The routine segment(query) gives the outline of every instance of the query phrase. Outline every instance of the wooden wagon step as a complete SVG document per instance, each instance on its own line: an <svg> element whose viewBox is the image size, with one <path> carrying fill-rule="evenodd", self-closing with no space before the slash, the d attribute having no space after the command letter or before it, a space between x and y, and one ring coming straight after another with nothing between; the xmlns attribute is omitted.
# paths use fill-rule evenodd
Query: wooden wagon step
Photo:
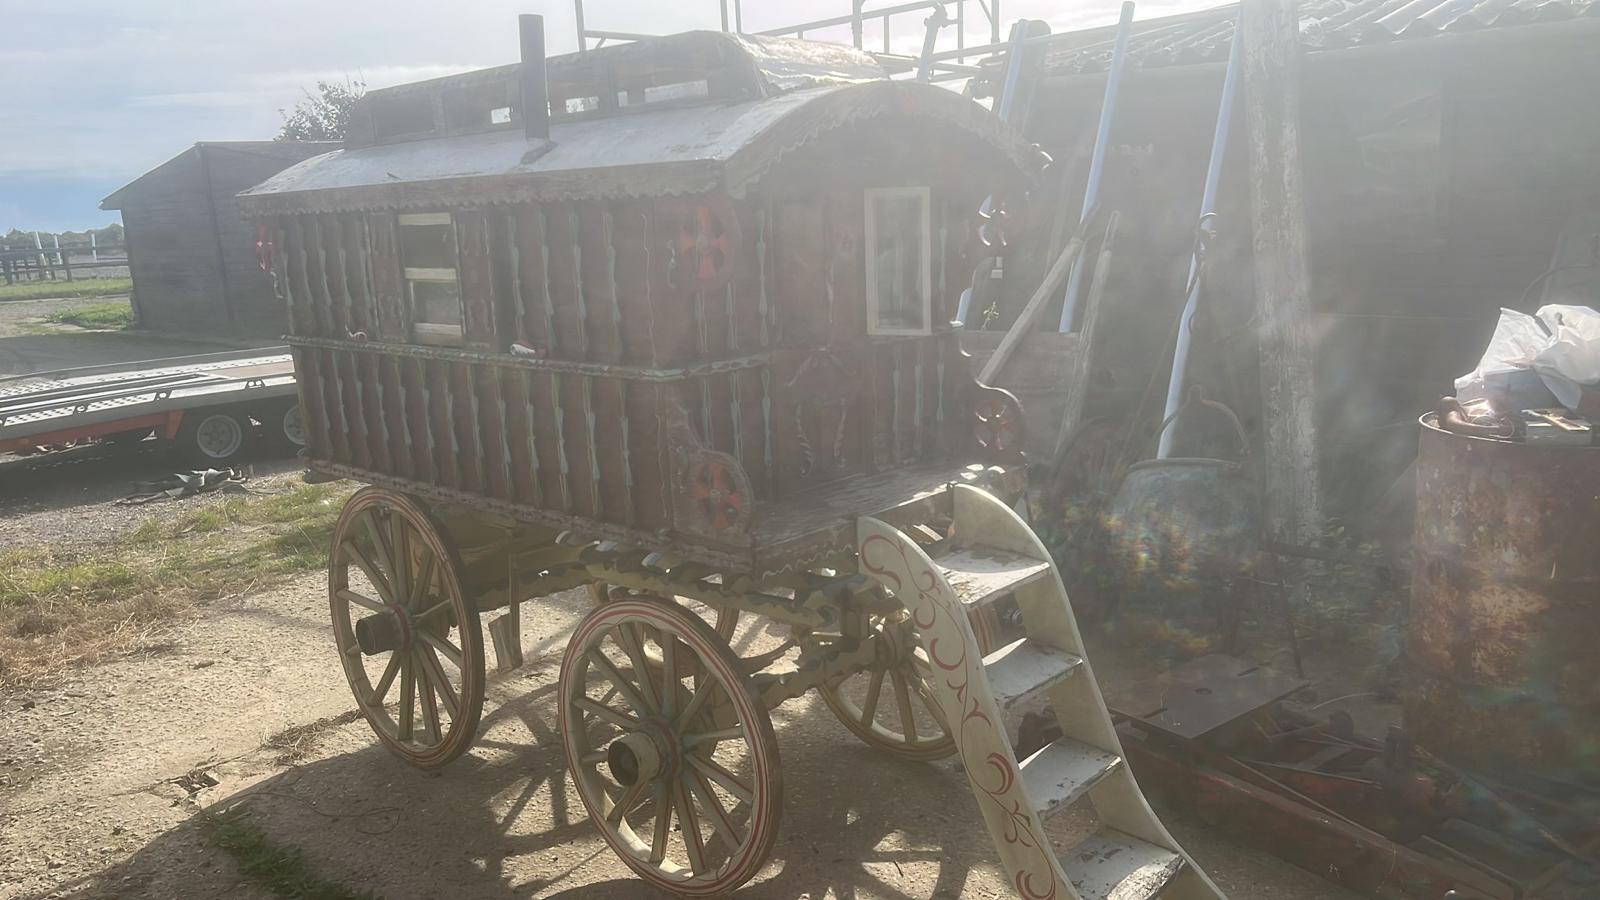
<svg viewBox="0 0 1600 900"><path fill-rule="evenodd" d="M1182 855L1110 828L1104 828L1073 848L1061 854L1060 863L1078 894L1085 900L1145 900L1158 897L1188 865Z"/></svg>
<svg viewBox="0 0 1600 900"><path fill-rule="evenodd" d="M1031 557L983 546L951 547L933 558L942 575L968 608L982 607L1009 594L1019 588L1048 576L1051 570L1051 563Z"/></svg>
<svg viewBox="0 0 1600 900"><path fill-rule="evenodd" d="M1095 683L1064 587L1046 548L1023 519L997 497L969 485L955 485L951 526L954 536L982 536L983 547L957 547L912 536L871 516L857 519L860 569L909 610L921 649L944 670L926 686L941 720L963 723L951 736L1009 883L1026 888L1027 896L1051 896L1070 900L1222 900L1222 894L1185 853L1149 807L1123 757L1116 726ZM1018 605L1022 637L986 655L979 648L972 609L1028 586ZM1018 763L1008 723L1029 701L1047 701L1055 711L1064 735ZM1091 807L1102 829L1066 853L1038 852L1050 844L1044 820L1079 802Z"/></svg>
<svg viewBox="0 0 1600 900"><path fill-rule="evenodd" d="M1038 697L1047 690L1068 678L1082 666L1083 658L1028 638L1022 638L992 652L983 659L984 672L991 693L1002 712L1008 712Z"/></svg>
<svg viewBox="0 0 1600 900"><path fill-rule="evenodd" d="M1019 764L1026 792L1034 801L1036 811L1041 819L1047 819L1057 812L1076 803L1105 778L1118 770L1124 763L1120 756L1068 738L1061 738L1041 749Z"/></svg>

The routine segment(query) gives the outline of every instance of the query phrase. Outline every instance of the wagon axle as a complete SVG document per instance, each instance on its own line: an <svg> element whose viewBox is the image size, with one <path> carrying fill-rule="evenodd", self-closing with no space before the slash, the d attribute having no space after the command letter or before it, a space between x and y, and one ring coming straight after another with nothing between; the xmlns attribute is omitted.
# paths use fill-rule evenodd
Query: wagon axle
<svg viewBox="0 0 1600 900"><path fill-rule="evenodd" d="M391 607L385 612L365 617L354 623L354 631L357 644L364 656L373 656L410 647L411 639L411 625L404 611L396 607Z"/></svg>

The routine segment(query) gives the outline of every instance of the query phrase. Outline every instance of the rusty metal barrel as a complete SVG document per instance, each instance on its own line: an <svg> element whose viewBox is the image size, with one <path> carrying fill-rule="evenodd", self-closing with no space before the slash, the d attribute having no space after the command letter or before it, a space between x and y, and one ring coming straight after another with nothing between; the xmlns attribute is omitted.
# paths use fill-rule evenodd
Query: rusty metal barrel
<svg viewBox="0 0 1600 900"><path fill-rule="evenodd" d="M1547 773L1595 769L1600 763L1600 448L1541 445L1458 435L1442 430L1432 413L1422 418L1417 464L1417 510L1403 703L1408 731L1418 743L1439 754L1482 770L1530 766Z"/></svg>

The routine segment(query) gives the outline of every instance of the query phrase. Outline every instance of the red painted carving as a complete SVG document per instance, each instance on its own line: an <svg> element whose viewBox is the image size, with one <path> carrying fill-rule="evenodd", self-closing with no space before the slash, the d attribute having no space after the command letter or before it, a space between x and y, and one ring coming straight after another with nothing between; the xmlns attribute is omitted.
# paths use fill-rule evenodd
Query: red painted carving
<svg viewBox="0 0 1600 900"><path fill-rule="evenodd" d="M693 209L679 227L674 246L679 262L687 276L681 279L690 287L701 288L722 284L726 279L733 256L737 235L731 211L715 209L707 205L700 205Z"/></svg>
<svg viewBox="0 0 1600 900"><path fill-rule="evenodd" d="M748 544L753 510L754 496L749 479L737 459L730 455L706 447L689 421L689 416L681 403L669 403L667 418L667 436L673 461L674 481L674 522L677 530L723 543Z"/></svg>

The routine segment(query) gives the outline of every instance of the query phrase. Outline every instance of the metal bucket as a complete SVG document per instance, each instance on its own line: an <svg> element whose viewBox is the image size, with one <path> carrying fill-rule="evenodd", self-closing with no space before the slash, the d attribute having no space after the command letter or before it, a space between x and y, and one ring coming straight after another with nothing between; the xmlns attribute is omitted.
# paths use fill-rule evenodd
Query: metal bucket
<svg viewBox="0 0 1600 900"><path fill-rule="evenodd" d="M1262 522L1259 488L1248 463L1248 439L1238 418L1225 405L1200 398L1201 404L1220 410L1230 419L1240 439L1241 461L1206 458L1173 458L1146 460L1128 468L1108 509L1113 550L1131 587L1179 590L1210 587L1236 576L1253 563L1260 550Z"/></svg>
<svg viewBox="0 0 1600 900"><path fill-rule="evenodd" d="M1407 667L1402 696L1407 728L1418 743L1439 754L1485 770L1532 765L1546 772L1593 772L1600 763L1600 578L1600 448L1541 446L1448 433L1429 415L1422 417L1417 466L1418 494L1411 603L1407 637Z"/></svg>

